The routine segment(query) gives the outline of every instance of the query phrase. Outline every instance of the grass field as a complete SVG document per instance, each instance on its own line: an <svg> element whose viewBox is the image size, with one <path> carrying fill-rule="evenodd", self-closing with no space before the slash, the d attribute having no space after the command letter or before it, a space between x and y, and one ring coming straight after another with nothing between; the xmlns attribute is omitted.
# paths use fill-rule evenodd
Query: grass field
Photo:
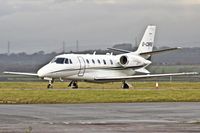
<svg viewBox="0 0 200 133"><path fill-rule="evenodd" d="M87 83L83 82L79 83L79 87L83 89L76 90L68 89L64 89L67 85L66 83L56 82L54 86L55 89L48 90L46 88L47 82L0 82L0 103L3 104L9 103L10 104L39 104L46 103L44 104L59 103L116 103L121 102L119 103L136 102L200 102L200 83L196 82L160 82L159 89L155 89L155 82L137 82L133 84L134 89L124 90L120 89L121 83L115 83L99 84Z"/></svg>
<svg viewBox="0 0 200 133"><path fill-rule="evenodd" d="M0 82L0 90L3 89L22 89L20 90L27 89L32 89L36 90L38 89L42 90L44 89L45 91L48 83L46 82ZM200 89L200 82L159 82L159 89ZM98 83L100 84L95 83L79 82L79 88L82 89L121 89L121 84L120 82L108 83ZM155 82L131 82L130 83L133 87L130 89L155 89ZM68 82L55 82L54 85L54 89L71 89L69 88L68 87Z"/></svg>

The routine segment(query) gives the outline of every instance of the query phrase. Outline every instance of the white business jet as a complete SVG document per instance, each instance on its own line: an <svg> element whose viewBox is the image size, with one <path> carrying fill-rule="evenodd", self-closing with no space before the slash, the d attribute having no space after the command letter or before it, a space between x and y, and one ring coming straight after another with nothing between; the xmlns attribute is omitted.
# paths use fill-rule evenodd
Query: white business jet
<svg viewBox="0 0 200 133"><path fill-rule="evenodd" d="M173 48L162 50L153 51L154 40L156 28L156 26L148 26L140 43L138 49L134 52L126 50L111 48L108 49L123 52L123 54L115 55L111 53L107 53L106 55L88 54L64 54L56 56L54 59L40 69L39 69L37 73L32 73L10 72L3 72L6 74L24 75L29 76L36 76L42 79L49 81L48 88L53 88L53 83L55 79L60 79L61 81L66 80L71 80L69 86L73 88L78 88L78 84L77 81L98 82L122 82L122 88L129 88L127 81L136 79L156 77L172 76L189 75L198 74L195 72L176 73L162 74L152 74L145 68L151 64L150 58L152 54L179 49L180 48ZM140 73L140 75L137 74Z"/></svg>

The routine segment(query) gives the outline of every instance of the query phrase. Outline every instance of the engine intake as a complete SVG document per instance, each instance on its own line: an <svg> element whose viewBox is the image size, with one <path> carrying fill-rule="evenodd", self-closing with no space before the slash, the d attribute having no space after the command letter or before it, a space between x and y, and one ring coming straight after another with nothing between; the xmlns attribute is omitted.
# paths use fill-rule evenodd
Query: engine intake
<svg viewBox="0 0 200 133"><path fill-rule="evenodd" d="M120 59L120 64L123 65L127 65L128 63L128 57L126 56L121 56Z"/></svg>

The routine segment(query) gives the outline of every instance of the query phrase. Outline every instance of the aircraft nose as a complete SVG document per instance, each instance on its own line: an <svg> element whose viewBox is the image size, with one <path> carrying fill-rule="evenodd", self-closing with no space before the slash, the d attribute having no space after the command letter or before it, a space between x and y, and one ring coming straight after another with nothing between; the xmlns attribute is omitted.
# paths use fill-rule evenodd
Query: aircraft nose
<svg viewBox="0 0 200 133"><path fill-rule="evenodd" d="M43 66L41 69L39 69L37 73L39 77L45 77L46 73L44 70L45 70Z"/></svg>

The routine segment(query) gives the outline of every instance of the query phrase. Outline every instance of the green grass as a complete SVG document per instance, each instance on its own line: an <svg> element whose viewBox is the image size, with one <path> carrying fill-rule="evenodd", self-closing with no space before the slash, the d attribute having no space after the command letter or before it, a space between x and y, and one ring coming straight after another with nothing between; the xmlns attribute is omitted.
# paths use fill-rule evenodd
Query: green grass
<svg viewBox="0 0 200 133"><path fill-rule="evenodd" d="M0 82L0 90L3 89L32 89L36 90L39 89L41 90L46 89L48 83L46 82ZM200 82L159 82L159 89L200 89ZM79 88L82 89L121 89L121 84L120 82L110 83L95 83L79 82ZM130 84L134 87L131 89L155 89L155 82L130 82ZM69 83L67 82L55 82L54 85L54 89L69 89L68 86Z"/></svg>
<svg viewBox="0 0 200 133"><path fill-rule="evenodd" d="M41 104L62 103L117 103L138 102L195 102L200 101L200 90L195 89L191 89L189 90L1 90L0 93L0 103L3 104L7 103L12 104Z"/></svg>
<svg viewBox="0 0 200 133"><path fill-rule="evenodd" d="M10 104L36 104L67 103L116 103L139 102L200 102L200 83L178 82L161 82L159 89L155 89L155 82L138 82L134 83L134 89L124 90L120 89L121 83L115 83L99 84L87 83L83 82L78 85L83 89L74 90L70 89L64 89L68 85L65 83L56 82L54 86L56 88L51 90L46 89L47 82L0 82L0 103L3 104L9 103Z"/></svg>

